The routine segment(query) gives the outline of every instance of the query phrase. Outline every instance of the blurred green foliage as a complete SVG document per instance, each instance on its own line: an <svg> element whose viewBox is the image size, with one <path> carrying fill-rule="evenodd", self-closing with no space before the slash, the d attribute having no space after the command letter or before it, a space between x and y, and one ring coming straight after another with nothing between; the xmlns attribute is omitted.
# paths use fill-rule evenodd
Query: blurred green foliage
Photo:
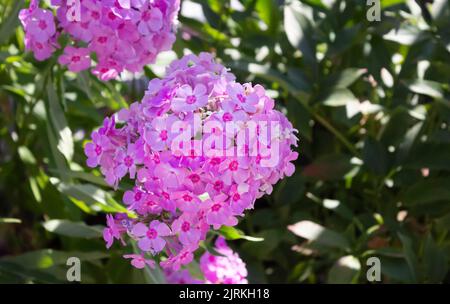
<svg viewBox="0 0 450 304"><path fill-rule="evenodd" d="M123 212L120 193L106 187L98 171L86 169L83 146L90 132L101 124L103 117L142 97L149 78L160 76L169 61L188 52L212 51L240 80L264 84L299 131L300 154L295 175L278 184L272 195L260 199L237 228L221 230L248 265L250 282L366 283L366 259L375 256L381 259L382 282L420 283L449 282L450 225L450 3L445 0L381 0L381 22L368 22L366 14L369 7L363 0L312 0L296 1L268 0L184 0L174 52L163 53L156 64L147 67L144 75L127 75L120 81L102 83L88 73L75 74L65 71L52 60L37 63L29 53L24 52L23 35L17 16L19 9L26 6L23 0L0 0L0 282L65 282L66 258L77 255L83 262L82 279L84 283L105 282L114 283L159 282L156 272L135 270L119 256L133 249L116 246L107 252L100 237L105 212Z"/></svg>

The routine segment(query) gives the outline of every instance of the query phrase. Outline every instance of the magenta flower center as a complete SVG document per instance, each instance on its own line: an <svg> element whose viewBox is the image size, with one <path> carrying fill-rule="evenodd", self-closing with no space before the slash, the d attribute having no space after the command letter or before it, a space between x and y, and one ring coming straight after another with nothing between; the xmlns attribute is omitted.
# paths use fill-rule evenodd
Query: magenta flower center
<svg viewBox="0 0 450 304"><path fill-rule="evenodd" d="M221 209L221 205L219 204L214 204L211 208L212 211L217 212Z"/></svg>
<svg viewBox="0 0 450 304"><path fill-rule="evenodd" d="M163 130L162 132L161 130L160 136L161 140L166 141L168 138L168 134L167 130Z"/></svg>
<svg viewBox="0 0 450 304"><path fill-rule="evenodd" d="M237 94L237 97L238 99L241 103L245 103L246 101L245 95L244 97L242 94Z"/></svg>
<svg viewBox="0 0 450 304"><path fill-rule="evenodd" d="M113 12L109 12L108 14L108 18L112 20L115 20L116 18L115 14Z"/></svg>
<svg viewBox="0 0 450 304"><path fill-rule="evenodd" d="M232 171L236 171L238 168L238 162L236 161L232 161L229 165L229 169Z"/></svg>
<svg viewBox="0 0 450 304"><path fill-rule="evenodd" d="M47 25L45 21L44 20L40 20L38 24L38 25L40 29L45 30L47 27Z"/></svg>
<svg viewBox="0 0 450 304"><path fill-rule="evenodd" d="M200 181L200 176L197 174L193 174L189 176L190 180L194 183L196 183Z"/></svg>
<svg viewBox="0 0 450 304"><path fill-rule="evenodd" d="M102 152L102 147L100 145L96 145L95 150L96 155L98 155L99 156Z"/></svg>
<svg viewBox="0 0 450 304"><path fill-rule="evenodd" d="M188 96L186 99L186 103L189 104L194 104L196 102L197 98L195 96L191 95L192 96Z"/></svg>
<svg viewBox="0 0 450 304"><path fill-rule="evenodd" d="M185 221L182 225L181 228L183 232L186 232L190 230L190 223Z"/></svg>
<svg viewBox="0 0 450 304"><path fill-rule="evenodd" d="M226 112L226 114L225 112L222 118L224 122L232 121L233 117L231 113Z"/></svg>
<svg viewBox="0 0 450 304"><path fill-rule="evenodd" d="M131 167L133 164L134 163L132 158L130 156L126 156L124 160L124 164L128 167Z"/></svg>
<svg viewBox="0 0 450 304"><path fill-rule="evenodd" d="M146 204L147 207L153 207L155 204L155 202L153 201L147 201Z"/></svg>
<svg viewBox="0 0 450 304"><path fill-rule="evenodd" d="M233 200L236 201L240 200L240 195L237 193L236 192L233 196Z"/></svg>
<svg viewBox="0 0 450 304"><path fill-rule="evenodd" d="M103 44L107 42L107 37L103 36L99 37L98 37L97 41L102 44Z"/></svg>
<svg viewBox="0 0 450 304"><path fill-rule="evenodd" d="M183 200L187 202L193 201L192 200L192 196L191 196L187 194L186 193L183 197Z"/></svg>
<svg viewBox="0 0 450 304"><path fill-rule="evenodd" d="M142 197L142 193L140 192L136 192L134 198L135 201L139 201Z"/></svg>
<svg viewBox="0 0 450 304"><path fill-rule="evenodd" d="M218 182L217 180L214 184L214 188L216 191L220 191L223 187L224 185L223 181L218 180Z"/></svg>
<svg viewBox="0 0 450 304"><path fill-rule="evenodd" d="M158 235L156 230L151 228L147 231L147 233L146 234L149 239L155 239Z"/></svg>
<svg viewBox="0 0 450 304"><path fill-rule="evenodd" d="M99 12L95 11L94 11L92 12L91 13L91 17L94 19L98 20L100 17L100 16Z"/></svg>
<svg viewBox="0 0 450 304"><path fill-rule="evenodd" d="M81 56L75 55L73 57L72 55L71 61L75 63L79 62L81 58L79 57Z"/></svg>

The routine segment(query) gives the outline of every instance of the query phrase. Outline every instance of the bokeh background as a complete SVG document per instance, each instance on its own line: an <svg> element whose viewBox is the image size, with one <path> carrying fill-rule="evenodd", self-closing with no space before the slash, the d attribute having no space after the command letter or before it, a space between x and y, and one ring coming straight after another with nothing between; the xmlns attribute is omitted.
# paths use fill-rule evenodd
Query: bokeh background
<svg viewBox="0 0 450 304"><path fill-rule="evenodd" d="M101 82L87 72L76 75L66 71L56 64L56 58L39 63L24 51L23 34L17 15L28 3L22 0L0 0L0 282L66 282L66 258L77 255L82 261L82 283L155 283L155 275L150 271L134 270L120 255L131 251L116 244L108 252L101 237L106 212L122 212L121 192L129 186L123 183L118 193L106 186L98 171L86 168L83 147L91 131L100 125L104 117L142 98L149 79L163 75L165 66L173 59L189 52L212 51L240 80L263 84L299 131L300 145L296 174L278 184L273 194L260 199L237 228L223 231L232 246L247 264L250 283L366 283L367 258L375 256L381 260L382 283L449 283L450 229L450 3L446 0L381 0L381 21L368 22L366 0L315 0L293 1L271 0L183 0L177 39L174 50L160 55L156 64L147 66L143 75L123 75L121 81ZM264 238L260 243L244 236ZM196 272L195 263L190 270Z"/></svg>

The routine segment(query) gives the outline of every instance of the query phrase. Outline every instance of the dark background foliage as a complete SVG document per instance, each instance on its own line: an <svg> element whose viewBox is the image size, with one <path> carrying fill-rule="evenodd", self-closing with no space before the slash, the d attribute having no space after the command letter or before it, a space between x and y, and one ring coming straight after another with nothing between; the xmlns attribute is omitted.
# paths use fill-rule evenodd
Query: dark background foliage
<svg viewBox="0 0 450 304"><path fill-rule="evenodd" d="M77 256L82 260L83 282L160 282L159 271L136 271L119 256L133 249L116 245L108 252L100 238L105 212L122 212L121 192L115 193L105 185L98 171L86 169L83 147L91 131L100 125L104 117L142 97L149 78L163 75L166 64L187 52L213 51L222 63L230 68L239 80L263 84L277 101L277 107L286 113L299 132L300 143L296 174L276 186L273 194L260 199L236 229L221 229L248 265L250 282L366 283L366 259L377 256L381 261L382 283L449 282L450 228L450 91L450 6L448 1L381 0L381 21L369 22L366 16L369 6L363 0L310 0L298 1L264 0L184 0L174 52L163 53L156 64L146 67L144 75L125 75L121 81L102 83L87 73L75 75L55 64L55 59L37 63L30 54L24 52L23 33L17 18L18 11L26 5L23 0L0 0L0 282L65 282L67 256ZM190 270L195 274L198 270L195 263ZM246 235L265 239L258 242Z"/></svg>

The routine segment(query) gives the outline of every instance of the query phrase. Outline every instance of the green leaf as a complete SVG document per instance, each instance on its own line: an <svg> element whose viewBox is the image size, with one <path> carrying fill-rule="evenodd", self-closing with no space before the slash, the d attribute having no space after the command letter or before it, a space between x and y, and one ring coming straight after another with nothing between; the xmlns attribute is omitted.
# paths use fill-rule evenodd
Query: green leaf
<svg viewBox="0 0 450 304"><path fill-rule="evenodd" d="M301 99L306 101L309 96L309 92L311 89L311 85L302 74L302 73L298 71L292 70L290 74L286 75L272 68L268 65L264 65L248 62L250 61L238 60L240 61L228 62L226 65L233 69L244 71L259 77L267 81L279 83L278 84L291 94Z"/></svg>
<svg viewBox="0 0 450 304"><path fill-rule="evenodd" d="M296 203L303 197L305 190L304 178L299 171L294 174L294 175L281 182L277 189L275 193L275 198L277 203L284 204L292 204Z"/></svg>
<svg viewBox="0 0 450 304"><path fill-rule="evenodd" d="M299 7L298 2L292 2L292 3L284 7L284 28L288 39L290 43L294 48L299 49L302 53L307 62L314 64L316 63L316 46L314 41L312 38L312 26L310 21L307 16L303 14L302 7Z"/></svg>
<svg viewBox="0 0 450 304"><path fill-rule="evenodd" d="M93 185L89 184L75 184L59 183L57 187L59 191L76 199L82 201L91 206L96 211L102 210L106 212L122 212L127 213L128 211L125 207L115 201L111 195L107 192Z"/></svg>
<svg viewBox="0 0 450 304"><path fill-rule="evenodd" d="M274 253L282 241L283 232L277 229L267 229L257 233L256 236L264 240L264 242L245 242L242 246L242 251L260 260L266 260L264 259L272 260L274 256Z"/></svg>
<svg viewBox="0 0 450 304"><path fill-rule="evenodd" d="M367 71L366 69L354 68L348 68L341 71L328 77L326 81L325 82L325 87L327 88L344 89L349 87L363 75L368 72Z"/></svg>
<svg viewBox="0 0 450 304"><path fill-rule="evenodd" d="M424 179L407 188L400 196L401 201L406 205L410 206L415 205L423 204L427 204L439 201L448 201L450 198L450 178L441 177L443 178L434 178Z"/></svg>
<svg viewBox="0 0 450 304"><path fill-rule="evenodd" d="M318 224L311 221L302 221L295 224L288 226L289 230L296 235L306 239L310 241L315 242L327 246L341 249L348 250L350 246L349 242L343 235L339 233L324 227Z"/></svg>
<svg viewBox="0 0 450 304"><path fill-rule="evenodd" d="M52 81L48 78L47 85L48 109L48 114L51 124L56 135L57 143L57 147L59 151L63 154L68 161L71 161L73 156L74 150L74 146L73 142L72 133L67 123L63 110L59 101Z"/></svg>
<svg viewBox="0 0 450 304"><path fill-rule="evenodd" d="M408 265L404 258L397 258L380 256L381 271L388 279L404 283L410 283L414 282L413 277L412 279L411 273L408 267Z"/></svg>
<svg viewBox="0 0 450 304"><path fill-rule="evenodd" d="M91 239L102 238L102 231L104 227L100 226L89 226L82 222L73 222L66 220L58 220L50 220L43 223L44 227L47 231L65 236L71 237Z"/></svg>
<svg viewBox="0 0 450 304"><path fill-rule="evenodd" d="M21 146L18 148L18 152L21 159L24 163L30 165L34 165L36 164L36 160L31 151L25 146Z"/></svg>
<svg viewBox="0 0 450 304"><path fill-rule="evenodd" d="M254 242L259 242L264 241L264 238L247 236L243 234L243 232L233 227L227 226L222 226L219 231L218 231L220 235L224 236L227 240L232 240L243 239Z"/></svg>
<svg viewBox="0 0 450 304"><path fill-rule="evenodd" d="M20 224L23 222L19 219L13 218L0 218L0 224Z"/></svg>
<svg viewBox="0 0 450 304"><path fill-rule="evenodd" d="M358 102L360 102L358 100L350 90L339 88L341 89L336 89L331 92L324 98L320 100L320 103L326 105L326 106L337 107L346 105L347 103Z"/></svg>
<svg viewBox="0 0 450 304"><path fill-rule="evenodd" d="M418 276L418 261L416 253L416 251L413 246L413 242L411 238L405 234L401 232L398 232L398 236L403 246L403 250L408 267L412 277L414 281L417 281L419 277Z"/></svg>
<svg viewBox="0 0 450 304"><path fill-rule="evenodd" d="M371 171L376 174L382 175L386 173L387 169L387 150L382 143L376 140L369 137L365 140L363 151L363 159L364 165Z"/></svg>
<svg viewBox="0 0 450 304"><path fill-rule="evenodd" d="M77 251L69 252L59 251L51 249L42 249L44 250L32 251L28 252L18 256L5 256L0 259L1 262L9 262L17 264L27 269L43 269L51 267L57 265L65 265L68 258L72 257L76 257L83 261L91 261L101 259L109 256L109 254L104 252L91 251L89 252L81 252Z"/></svg>
<svg viewBox="0 0 450 304"><path fill-rule="evenodd" d="M442 143L424 142L416 144L405 161L404 166L408 168L412 168L417 169L427 168L431 170L437 170L450 171L450 143Z"/></svg>
<svg viewBox="0 0 450 304"><path fill-rule="evenodd" d="M400 44L409 46L414 44L425 39L429 34L419 28L419 27L404 23L399 28L395 28L390 31L382 37L386 40L392 41Z"/></svg>
<svg viewBox="0 0 450 304"><path fill-rule="evenodd" d="M418 80L411 81L406 83L407 87L414 93L426 95L437 99L442 99L444 95L442 87L443 86L439 83L434 81L417 79Z"/></svg>
<svg viewBox="0 0 450 304"><path fill-rule="evenodd" d="M356 283L358 279L360 272L361 268L361 264L359 260L355 256L347 255L349 256L344 256L338 259L335 263L330 270L328 274L327 283L334 284L343 284Z"/></svg>
<svg viewBox="0 0 450 304"><path fill-rule="evenodd" d="M449 268L448 263L448 258L445 252L440 248L437 245L430 234L428 234L425 241L424 252L424 263L427 283L442 283L447 273Z"/></svg>
<svg viewBox="0 0 450 304"><path fill-rule="evenodd" d="M6 20L2 20L2 22L0 26L0 45L3 45L11 36L15 32L15 28L19 25L19 20L18 16L20 9L24 7L24 0L14 0L16 1L11 1L15 4L14 5L8 12ZM2 4L2 9L6 9L4 4Z"/></svg>
<svg viewBox="0 0 450 304"><path fill-rule="evenodd" d="M16 283L25 284L34 283L43 283L54 284L58 283L61 284L66 282L60 280L53 275L41 270L31 269L26 268L19 264L0 260L0 283L7 284Z"/></svg>
<svg viewBox="0 0 450 304"><path fill-rule="evenodd" d="M314 179L327 181L332 180L336 180L343 179L347 173L351 171L354 166L350 163L351 157L343 154L329 154L317 158L312 164L308 165L303 169L302 174L306 177L314 178Z"/></svg>

